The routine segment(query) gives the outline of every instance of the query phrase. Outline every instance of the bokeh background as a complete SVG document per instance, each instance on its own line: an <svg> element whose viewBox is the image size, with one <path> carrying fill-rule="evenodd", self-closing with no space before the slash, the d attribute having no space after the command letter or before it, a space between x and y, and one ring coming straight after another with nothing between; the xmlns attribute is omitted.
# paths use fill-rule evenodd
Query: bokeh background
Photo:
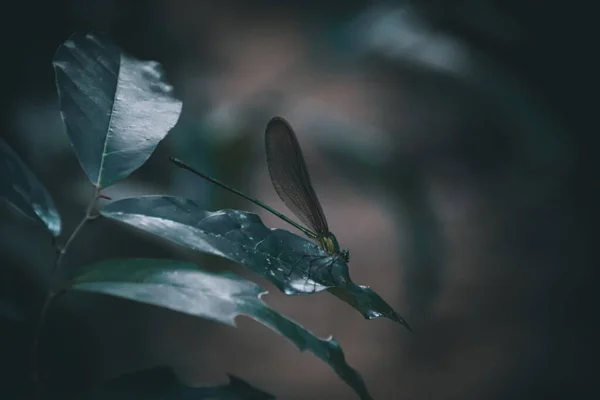
<svg viewBox="0 0 600 400"><path fill-rule="evenodd" d="M360 370L375 399L559 399L594 396L597 382L595 288L598 275L594 261L597 126L591 85L595 71L586 57L594 51L592 26L585 21L593 4L580 1L554 4L536 1L399 1L167 0L161 1L65 0L12 2L2 14L2 98L0 135L15 149L53 194L68 233L81 217L92 191L62 130L51 62L55 49L75 30L105 30L135 57L160 60L185 107L179 122L145 165L126 180L105 191L115 199L133 195L165 193L190 197L208 209L235 208L256 211L270 227L291 228L262 210L171 165L166 158L172 154L286 212L270 183L264 155L263 130L271 115L284 115L295 127L329 223L344 248L351 249L350 271L355 282L371 286L412 324L414 334L387 320L366 321L356 312L327 294L288 298L263 279L229 262L188 252L106 220L90 223L65 259L65 269L113 256L170 257L192 260L211 270L232 270L268 288L267 303L322 337L333 335L343 346L349 363ZM228 371L283 399L351 399L355 395L321 362L252 320L240 316L235 329L129 302L86 294L67 294L54 305L42 344L43 363L50 385L78 390L131 371L168 363L188 384L223 383ZM0 212L0 291L35 314L41 305L53 257L50 237L41 228L2 206ZM9 393L28 386L28 337L5 320L0 327L0 380Z"/></svg>

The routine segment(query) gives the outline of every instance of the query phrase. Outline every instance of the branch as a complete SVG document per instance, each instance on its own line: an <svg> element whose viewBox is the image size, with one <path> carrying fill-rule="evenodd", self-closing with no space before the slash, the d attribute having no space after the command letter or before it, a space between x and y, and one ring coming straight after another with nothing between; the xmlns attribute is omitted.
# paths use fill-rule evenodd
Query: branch
<svg viewBox="0 0 600 400"><path fill-rule="evenodd" d="M49 308L52 302L61 292L56 292L52 286L48 291L39 315L32 342L31 351L32 376L34 387L34 399L40 399L42 388L39 371L38 358L39 347L42 330L47 318ZM85 224L97 217L93 213L96 206L97 202L101 195L99 189L100 188L96 188L93 196L87 208L84 216L75 228L62 248L54 241L53 241L57 256L51 271L51 278L54 278L59 271L62 265L63 259L69 248L78 236Z"/></svg>

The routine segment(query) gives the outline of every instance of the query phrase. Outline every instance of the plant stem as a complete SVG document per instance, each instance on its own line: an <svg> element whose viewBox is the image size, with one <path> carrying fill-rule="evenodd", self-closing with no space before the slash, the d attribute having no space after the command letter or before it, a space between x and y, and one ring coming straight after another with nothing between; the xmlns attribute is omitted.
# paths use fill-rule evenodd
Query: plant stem
<svg viewBox="0 0 600 400"><path fill-rule="evenodd" d="M52 302L62 291L56 291L52 281L52 285L46 294L44 302L40 312L34 333L31 349L32 379L34 386L34 399L40 399L42 390L38 361L39 353L38 355L39 346L42 330L46 321L49 309ZM75 228L67 240L63 247L60 246L53 240L57 255L51 271L51 279L53 280L61 268L63 259L71 245L79 234L86 223L95 218L93 212L98 200L100 193L98 188L96 188L93 196L87 208L84 216Z"/></svg>

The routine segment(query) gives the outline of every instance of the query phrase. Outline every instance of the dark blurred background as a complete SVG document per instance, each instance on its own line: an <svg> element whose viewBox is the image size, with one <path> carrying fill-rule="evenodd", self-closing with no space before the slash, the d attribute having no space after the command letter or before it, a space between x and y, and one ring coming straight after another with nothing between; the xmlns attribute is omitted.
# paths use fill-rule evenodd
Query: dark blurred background
<svg viewBox="0 0 600 400"><path fill-rule="evenodd" d="M6 3L2 12L2 98L0 134L48 187L62 216L66 236L83 214L92 189L79 166L61 124L51 62L55 50L74 30L108 30L131 55L161 61L185 106L180 121L144 167L105 192L115 199L140 194L166 193L191 197L208 209L237 208L256 211L269 226L288 228L274 217L169 165L167 157L173 154L286 212L270 184L264 156L263 131L270 116L284 115L297 130L314 183L332 228L345 249L351 249L350 271L355 282L373 287L413 325L414 334L387 320L368 321L332 296L286 297L267 282L229 262L194 254L102 219L89 224L65 260L66 269L109 257L131 256L188 258L212 270L234 270L270 290L264 301L322 337L333 334L345 350L348 361L362 373L375 399L559 399L594 396L597 382L595 285L598 275L592 252L595 223L598 133L594 109L592 53L596 46L592 2L491 1L370 1L196 0L130 1L106 0L23 1ZM42 344L43 365L50 385L77 390L132 371L163 364L173 365L180 377L190 384L225 382L228 371L283 399L350 399L355 395L318 358L298 352L289 342L251 320L240 316L236 329L116 299L75 293L62 297L52 309ZM39 311L53 258L50 238L41 227L14 214L4 204L0 209L0 292L24 305L26 314ZM28 385L29 335L17 322L0 323L0 385L11 394Z"/></svg>

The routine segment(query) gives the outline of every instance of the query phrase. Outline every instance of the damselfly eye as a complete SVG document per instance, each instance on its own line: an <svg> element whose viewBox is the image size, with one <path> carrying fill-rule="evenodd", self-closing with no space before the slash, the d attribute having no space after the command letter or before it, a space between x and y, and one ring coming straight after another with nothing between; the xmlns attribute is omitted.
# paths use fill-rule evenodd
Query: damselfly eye
<svg viewBox="0 0 600 400"><path fill-rule="evenodd" d="M350 255L348 250L342 250L341 253L342 258L344 261L344 262L348 263L350 258Z"/></svg>

